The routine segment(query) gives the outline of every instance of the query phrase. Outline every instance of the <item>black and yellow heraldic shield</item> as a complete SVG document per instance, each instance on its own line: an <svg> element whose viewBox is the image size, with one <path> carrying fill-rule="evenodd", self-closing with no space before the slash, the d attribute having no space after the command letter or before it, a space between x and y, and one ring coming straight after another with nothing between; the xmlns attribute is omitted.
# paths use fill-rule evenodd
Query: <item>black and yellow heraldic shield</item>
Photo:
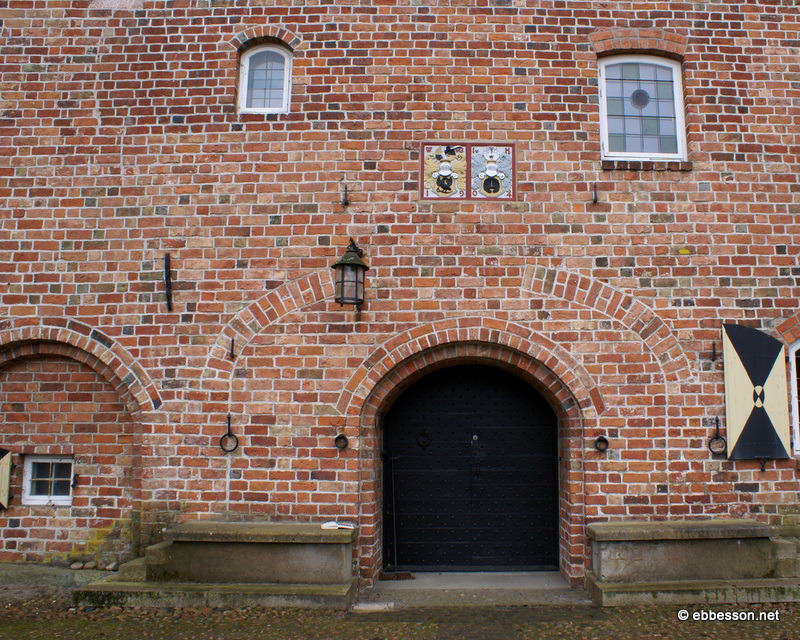
<svg viewBox="0 0 800 640"><path fill-rule="evenodd" d="M759 330L737 324L723 324L723 341L724 375L729 459L739 460L750 459L780 459L789 457L790 441L786 364L784 346L780 341Z"/></svg>

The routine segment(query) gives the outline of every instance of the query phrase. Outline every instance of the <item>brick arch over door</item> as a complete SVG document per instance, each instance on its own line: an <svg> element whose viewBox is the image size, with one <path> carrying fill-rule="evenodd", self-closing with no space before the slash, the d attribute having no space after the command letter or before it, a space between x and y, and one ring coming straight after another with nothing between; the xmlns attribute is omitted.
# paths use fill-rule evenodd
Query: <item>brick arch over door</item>
<svg viewBox="0 0 800 640"><path fill-rule="evenodd" d="M357 415L364 419L372 419L394 388L402 385L404 380L411 372L398 373L397 368L401 363L413 361L415 367L428 369L426 358L441 358L438 347L455 344L471 344L475 352L468 357L481 358L480 347L490 350L501 348L505 358L529 359L537 362L548 370L561 388L561 392L552 394L556 404L575 404L585 413L593 417L603 412L605 404L593 380L580 364L567 350L545 337L521 325L506 321L482 317L463 317L444 320L416 327L396 335L373 352L355 371L346 384L337 406L341 414L352 416ZM536 378L539 388L554 389L547 380ZM508 360L507 365L524 370L529 367ZM416 359L417 354L426 354L422 359Z"/></svg>
<svg viewBox="0 0 800 640"><path fill-rule="evenodd" d="M596 436L591 431L597 416L603 412L605 404L590 376L568 352L551 341L520 325L481 317L469 317L432 323L400 334L378 349L352 376L338 404L339 411L347 414L348 433L360 435L361 463L360 571L363 579L371 582L381 568L382 535L380 483L381 451L380 417L406 387L436 369L459 364L486 364L504 369L527 381L545 397L558 416L561 463L560 493L560 565L565 576L576 584L582 579L584 562L582 547L583 529L582 462L587 435Z"/></svg>

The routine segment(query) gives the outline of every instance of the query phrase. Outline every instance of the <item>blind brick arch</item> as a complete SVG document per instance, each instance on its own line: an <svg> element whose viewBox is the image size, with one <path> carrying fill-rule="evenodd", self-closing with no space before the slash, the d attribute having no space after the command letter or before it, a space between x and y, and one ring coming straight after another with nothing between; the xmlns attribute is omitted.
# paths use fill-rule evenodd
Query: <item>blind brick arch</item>
<svg viewBox="0 0 800 640"><path fill-rule="evenodd" d="M101 567L135 557L138 552L138 519L133 515L141 509L142 445L141 411L136 398L117 376L112 357L107 364L76 346L62 342L41 341L17 343L0 352L0 410L3 426L0 444L11 452L16 467L11 479L11 502L0 515L0 528L11 528L0 544L0 558L9 560L44 561L65 565L74 560L99 562ZM70 503L62 506L22 504L24 456L58 456L71 461L73 477Z"/></svg>
<svg viewBox="0 0 800 640"><path fill-rule="evenodd" d="M74 319L54 317L20 317L0 320L0 358L6 362L28 355L43 352L66 355L81 362L89 363L100 371L104 372L104 377L115 386L125 400L127 409L133 413L157 409L163 405L158 390L148 374L125 349L99 330Z"/></svg>

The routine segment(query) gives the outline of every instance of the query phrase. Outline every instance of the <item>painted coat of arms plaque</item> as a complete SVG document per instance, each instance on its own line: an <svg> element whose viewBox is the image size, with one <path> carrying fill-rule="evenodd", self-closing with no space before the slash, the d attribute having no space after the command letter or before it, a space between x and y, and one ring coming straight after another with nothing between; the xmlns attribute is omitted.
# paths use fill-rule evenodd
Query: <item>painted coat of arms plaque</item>
<svg viewBox="0 0 800 640"><path fill-rule="evenodd" d="M424 198L466 198L467 170L467 152L464 145L425 145L423 149L423 181Z"/></svg>
<svg viewBox="0 0 800 640"><path fill-rule="evenodd" d="M516 196L515 189L515 161L513 145L484 143L478 144L466 143L460 144L456 143L434 144L426 143L422 145L421 178L421 195L424 199L514 200Z"/></svg>

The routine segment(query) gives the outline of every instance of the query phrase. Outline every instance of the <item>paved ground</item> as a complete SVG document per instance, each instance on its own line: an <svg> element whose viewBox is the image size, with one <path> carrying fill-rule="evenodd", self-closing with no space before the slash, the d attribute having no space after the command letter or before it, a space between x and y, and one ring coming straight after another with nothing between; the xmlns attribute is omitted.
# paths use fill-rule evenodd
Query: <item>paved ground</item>
<svg viewBox="0 0 800 640"><path fill-rule="evenodd" d="M558 606L569 605L592 605L585 591L571 588L560 574L555 572L430 573L416 573L413 579L379 581L373 589L359 594L359 600L355 608L356 612L378 611L387 609L430 608L462 606L472 607L550 605Z"/></svg>
<svg viewBox="0 0 800 640"><path fill-rule="evenodd" d="M437 589L458 594L461 606L424 606L426 602L402 602L400 596L366 598L374 607L354 612L279 610L163 610L146 608L77 610L71 608L70 593L74 586L93 577L84 572L9 569L9 565L0 565L0 639L5 640L288 640L702 640L800 640L800 604L776 604L772 605L600 608L590 605L578 591L574 601L556 600L548 604L486 606L468 589ZM442 604L435 596L436 589L421 589L429 593L430 604ZM377 605L393 602L396 608L378 610ZM691 619L713 616L724 618L712 621ZM732 619L752 615L756 619L744 621ZM413 594L416 590L405 584L401 589ZM691 620L678 620L684 610Z"/></svg>

